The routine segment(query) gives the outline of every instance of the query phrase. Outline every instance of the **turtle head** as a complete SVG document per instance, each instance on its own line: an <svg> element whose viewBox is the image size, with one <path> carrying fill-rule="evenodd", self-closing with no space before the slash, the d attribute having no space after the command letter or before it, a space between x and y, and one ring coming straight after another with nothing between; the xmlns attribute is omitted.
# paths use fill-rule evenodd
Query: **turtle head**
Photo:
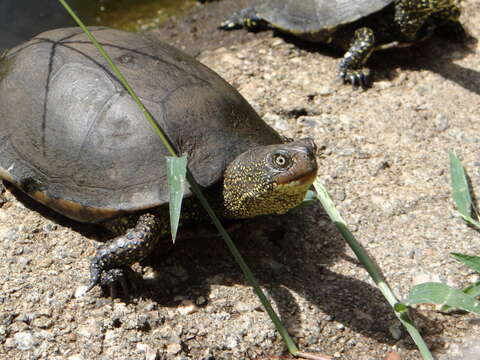
<svg viewBox="0 0 480 360"><path fill-rule="evenodd" d="M318 168L315 155L316 147L312 139L307 138L294 142L253 148L239 155L227 168L224 175L223 194L225 216L232 218L244 218L270 214L282 214L301 203L308 189L316 177Z"/></svg>

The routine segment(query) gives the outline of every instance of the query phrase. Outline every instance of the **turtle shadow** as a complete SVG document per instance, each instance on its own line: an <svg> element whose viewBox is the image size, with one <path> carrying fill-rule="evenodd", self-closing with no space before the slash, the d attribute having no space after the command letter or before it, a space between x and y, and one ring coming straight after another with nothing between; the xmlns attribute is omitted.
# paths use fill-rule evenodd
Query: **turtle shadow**
<svg viewBox="0 0 480 360"><path fill-rule="evenodd" d="M405 67L424 69L436 73L444 78L453 82L475 94L480 95L480 71L468 68L455 63L454 61L460 60L467 56L475 53L474 49L479 40L470 36L464 42L442 41L437 41L425 42L425 46L419 47L417 49L419 56L414 64L407 62ZM435 40L443 38L438 35Z"/></svg>
<svg viewBox="0 0 480 360"><path fill-rule="evenodd" d="M454 62L474 53L478 40L467 32L464 39L453 38L438 28L436 33L431 37L423 41L417 42L406 48L394 48L387 50L374 52L366 64L373 70L373 83L384 80L391 81L400 75L402 69L415 70L423 69L434 72L476 94L480 94L480 72L454 63ZM306 41L292 35L273 29L272 36L281 38L301 50L337 59L339 62L345 52L323 44L318 44ZM336 77L336 74L332 74L332 79Z"/></svg>
<svg viewBox="0 0 480 360"><path fill-rule="evenodd" d="M364 271L359 263L345 255L345 242L334 226L318 206L311 206L280 217L262 217L245 222L241 229L233 234L234 241L262 287L278 309L278 313L287 328L296 328L302 321L301 307L294 293L325 315L325 321L334 320L355 331L383 343L392 345L396 342L391 336L388 328L390 323L395 317L387 302L376 288L364 281L329 270L329 268L341 258L354 263L360 272ZM157 252L143 263L153 267L158 274L158 278L147 281L140 295L164 306L176 308L179 304L178 298L197 299L201 297L208 300L212 286L219 285L223 286L248 285L239 268L228 251L222 239L217 237L208 239L192 239L178 242L178 247L165 256L164 249Z"/></svg>
<svg viewBox="0 0 480 360"><path fill-rule="evenodd" d="M336 273L328 268L342 259L352 263L367 276L358 261L345 254L345 243L338 231L318 205L311 205L296 210L284 216L266 216L244 221L231 235L261 286L276 306L280 317L287 328L296 328L302 321L301 307L293 292L326 316L318 322L334 320L355 331L385 344L393 345L396 341L391 338L388 326L391 320L395 318L387 302L375 287L362 280ZM223 241L212 228L200 225L180 230L177 242L163 241L141 265L150 267L158 276L144 278L139 287L138 292L122 299L125 303L135 303L138 298L148 299L162 306L174 308L178 307L180 298L209 299L212 287L218 285L232 287L239 284L249 286ZM69 219L40 204L21 191L6 184L8 188L25 207L60 225L69 227L87 238L103 242L112 236L100 225L80 223ZM100 291L92 296L102 296Z"/></svg>

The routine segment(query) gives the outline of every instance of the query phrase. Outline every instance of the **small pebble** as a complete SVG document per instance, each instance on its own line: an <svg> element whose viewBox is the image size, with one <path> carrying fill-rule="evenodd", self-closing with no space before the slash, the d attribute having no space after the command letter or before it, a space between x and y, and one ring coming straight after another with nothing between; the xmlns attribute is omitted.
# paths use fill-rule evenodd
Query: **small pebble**
<svg viewBox="0 0 480 360"><path fill-rule="evenodd" d="M317 127L321 124L321 120L320 117L316 116L300 116L298 119L299 123L300 123L311 128L313 128Z"/></svg>
<svg viewBox="0 0 480 360"><path fill-rule="evenodd" d="M226 338L225 347L228 349L233 349L239 346L239 341L238 337L234 336L230 336Z"/></svg>
<svg viewBox="0 0 480 360"><path fill-rule="evenodd" d="M401 338L402 334L402 325L398 322L395 323L389 326L389 331L393 338L393 339L398 340Z"/></svg>
<svg viewBox="0 0 480 360"><path fill-rule="evenodd" d="M449 127L449 120L445 115L439 114L439 116L438 114L434 120L435 131L442 132L448 129Z"/></svg>
<svg viewBox="0 0 480 360"><path fill-rule="evenodd" d="M80 354L75 354L70 356L69 355L68 360L84 360L84 357Z"/></svg>
<svg viewBox="0 0 480 360"><path fill-rule="evenodd" d="M182 350L181 345L176 343L173 343L168 345L166 350L168 355L175 355L181 352Z"/></svg>
<svg viewBox="0 0 480 360"><path fill-rule="evenodd" d="M159 354L157 349L154 349L150 347L148 347L148 348L145 355L145 360L159 360Z"/></svg>
<svg viewBox="0 0 480 360"><path fill-rule="evenodd" d="M24 351L29 350L38 345L38 339L29 331L23 331L15 334L13 338L16 345L18 349Z"/></svg>
<svg viewBox="0 0 480 360"><path fill-rule="evenodd" d="M75 298L79 298L84 296L86 293L86 289L87 291L88 286L84 285L81 285L76 288L74 295Z"/></svg>
<svg viewBox="0 0 480 360"><path fill-rule="evenodd" d="M186 315L194 313L198 311L198 306L191 300L183 300L179 305L177 309L178 312L182 315Z"/></svg>
<svg viewBox="0 0 480 360"><path fill-rule="evenodd" d="M384 90L388 88L392 87L392 83L389 81L379 81L375 83L375 87L377 87L382 90Z"/></svg>
<svg viewBox="0 0 480 360"><path fill-rule="evenodd" d="M205 304L206 300L205 297L201 296L196 299L196 303L197 305L201 305Z"/></svg>
<svg viewBox="0 0 480 360"><path fill-rule="evenodd" d="M325 86L320 86L318 89L318 93L322 96L327 96L331 94L332 94L333 91L331 87L327 86L323 85Z"/></svg>
<svg viewBox="0 0 480 360"><path fill-rule="evenodd" d="M149 347L149 345L144 343L137 343L136 347L137 351L138 351L142 353L146 353Z"/></svg>
<svg viewBox="0 0 480 360"><path fill-rule="evenodd" d="M385 359L386 360L401 360L401 357L399 353L395 352L390 352Z"/></svg>

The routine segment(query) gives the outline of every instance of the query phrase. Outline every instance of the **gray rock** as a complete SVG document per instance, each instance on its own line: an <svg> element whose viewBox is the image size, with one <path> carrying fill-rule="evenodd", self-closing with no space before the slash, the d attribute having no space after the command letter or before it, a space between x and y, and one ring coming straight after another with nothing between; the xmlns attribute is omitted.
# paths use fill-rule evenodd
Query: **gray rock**
<svg viewBox="0 0 480 360"><path fill-rule="evenodd" d="M182 348L180 344L176 343L172 343L172 344L167 345L166 351L168 355L176 355L182 351Z"/></svg>
<svg viewBox="0 0 480 360"><path fill-rule="evenodd" d="M438 132L442 132L448 129L449 127L449 120L446 116L442 114L439 114L435 117L434 122L435 130Z"/></svg>
<svg viewBox="0 0 480 360"><path fill-rule="evenodd" d="M30 350L39 344L39 341L36 336L35 336L29 331L22 331L22 332L15 333L13 338L17 348L20 350L25 351Z"/></svg>

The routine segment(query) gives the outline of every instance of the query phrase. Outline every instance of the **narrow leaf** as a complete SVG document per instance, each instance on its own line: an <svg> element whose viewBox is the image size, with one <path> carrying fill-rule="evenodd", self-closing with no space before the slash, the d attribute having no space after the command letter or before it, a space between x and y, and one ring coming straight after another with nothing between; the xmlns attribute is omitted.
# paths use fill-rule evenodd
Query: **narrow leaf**
<svg viewBox="0 0 480 360"><path fill-rule="evenodd" d="M451 253L451 255L475 271L480 273L480 257L478 256L469 255L458 253Z"/></svg>
<svg viewBox="0 0 480 360"><path fill-rule="evenodd" d="M378 266L373 259L370 258L364 248L357 240L350 231L341 215L335 207L334 203L321 181L317 178L314 182L314 186L319 200L332 221L354 252L359 260L365 268L385 298L395 311L395 314L402 323L410 335L417 346L424 360L433 360L433 356L429 350L427 345L409 317L405 304L400 303L391 289Z"/></svg>
<svg viewBox="0 0 480 360"><path fill-rule="evenodd" d="M480 302L473 297L466 294L462 291L451 287L442 283L435 283L432 282L428 283L424 283L416 286L412 289L406 302L410 305L425 303L432 303L440 305L445 305L456 308L475 313L480 314Z"/></svg>
<svg viewBox="0 0 480 360"><path fill-rule="evenodd" d="M468 216L461 214L460 214L465 221L471 225L479 229L480 229L480 222L476 220L475 220L469 216Z"/></svg>
<svg viewBox="0 0 480 360"><path fill-rule="evenodd" d="M403 303L399 302L395 304L393 308L394 308L395 311L399 313L404 312L408 310L408 306Z"/></svg>
<svg viewBox="0 0 480 360"><path fill-rule="evenodd" d="M187 163L187 158L186 155L179 157L166 156L167 170L167 174L169 190L169 205L170 221L172 240L174 243L176 238L179 222L181 212L181 208L184 192Z"/></svg>
<svg viewBox="0 0 480 360"><path fill-rule="evenodd" d="M456 155L452 152L449 153L450 165L450 172L453 198L455 202L456 206L458 210L462 215L470 217L472 208L472 201L466 175L463 167L460 161Z"/></svg>
<svg viewBox="0 0 480 360"><path fill-rule="evenodd" d="M462 290L465 294L470 295L468 296L476 297L480 296L480 281L468 286Z"/></svg>
<svg viewBox="0 0 480 360"><path fill-rule="evenodd" d="M309 190L308 190L304 198L302 203L307 204L311 204L317 201L317 195L315 191Z"/></svg>
<svg viewBox="0 0 480 360"><path fill-rule="evenodd" d="M480 281L463 288L462 292L463 292L468 295L475 298L479 296L480 296ZM445 305L441 307L440 311L443 312L449 312L453 310L455 310L456 309L447 305Z"/></svg>

